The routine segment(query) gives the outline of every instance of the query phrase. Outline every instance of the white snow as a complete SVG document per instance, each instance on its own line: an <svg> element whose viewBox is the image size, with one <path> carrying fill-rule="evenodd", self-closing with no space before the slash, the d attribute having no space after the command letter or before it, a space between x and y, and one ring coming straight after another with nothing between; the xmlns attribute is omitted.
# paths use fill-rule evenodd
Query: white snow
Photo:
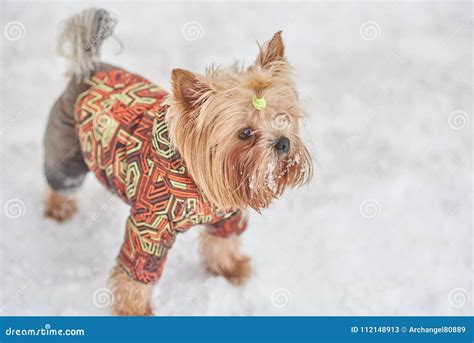
<svg viewBox="0 0 474 343"><path fill-rule="evenodd" d="M198 228L180 236L172 250L162 278L155 290L153 305L159 315L472 315L472 91L472 3L428 2L343 2L265 3L111 2L96 4L112 10L120 20L115 31L126 49L118 56L119 44L110 38L104 46L103 59L140 73L169 90L171 69L177 67L200 71L213 62L227 66L237 59L252 63L258 50L255 42L267 39L282 28L289 61L294 65L303 105L309 116L303 129L304 137L315 158L316 174L310 186L290 191L261 215L251 213L249 230L242 237L244 250L253 258L254 276L244 287L234 287L221 278L209 276L201 265L197 252ZM92 3L28 2L5 1L2 6L1 127L2 154L1 179L1 313L11 315L107 315L109 310L93 296L101 292L122 240L128 208L105 191L91 175L77 195L79 211L71 221L59 225L42 218L45 184L42 169L42 138L50 106L66 84L63 74L66 64L55 52L57 32L61 20ZM11 23L16 21L17 32L15 37Z"/></svg>
<svg viewBox="0 0 474 343"><path fill-rule="evenodd" d="M277 184L275 180L275 173L276 161L274 160L270 160L265 171L265 184L273 193L274 194L277 190Z"/></svg>

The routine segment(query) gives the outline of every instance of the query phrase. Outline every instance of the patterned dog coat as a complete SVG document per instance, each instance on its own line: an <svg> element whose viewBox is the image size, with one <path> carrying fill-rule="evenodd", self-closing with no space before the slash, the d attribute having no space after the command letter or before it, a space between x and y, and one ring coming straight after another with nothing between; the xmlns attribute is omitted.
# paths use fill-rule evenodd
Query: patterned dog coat
<svg viewBox="0 0 474 343"><path fill-rule="evenodd" d="M163 101L167 94L164 90L141 77L118 68L97 72L88 82L90 87L77 98L74 111L75 128L80 144L84 161L90 171L94 173L101 183L131 206L131 211L126 224L125 240L119 255L119 263L131 277L145 283L156 282L161 275L167 252L171 248L177 233L188 230L192 225L207 224L212 233L225 237L242 232L246 227L246 216L239 210L226 214L210 204L199 190L190 175L183 160L170 142L165 117L169 107Z"/></svg>

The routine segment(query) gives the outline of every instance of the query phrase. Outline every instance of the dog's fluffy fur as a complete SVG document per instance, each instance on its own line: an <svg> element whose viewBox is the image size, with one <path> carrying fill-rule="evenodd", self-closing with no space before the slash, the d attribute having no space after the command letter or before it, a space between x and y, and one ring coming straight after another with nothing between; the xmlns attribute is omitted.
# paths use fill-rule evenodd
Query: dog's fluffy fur
<svg viewBox="0 0 474 343"><path fill-rule="evenodd" d="M222 208L241 208L249 206L258 211L268 206L272 200L280 196L286 187L300 186L311 178L311 161L310 156L299 135L300 121L304 114L299 104L299 99L292 78L292 72L284 54L285 48L279 31L261 50L256 62L245 71L234 68L224 69L211 69L203 76L180 69L173 70L172 78L174 95L168 122L171 138L187 163L195 181L212 202ZM291 143L291 151L287 154L280 154L273 148L280 137L288 137ZM250 100L254 95L265 98L267 106L263 111L255 111ZM248 128L252 131L252 135L246 140L239 139L238 133Z"/></svg>
<svg viewBox="0 0 474 343"><path fill-rule="evenodd" d="M200 250L203 261L208 270L213 274L223 276L233 283L238 284L244 283L251 276L251 271L250 258L242 254L239 249L239 242L238 238L230 239L209 234L207 231L202 231L200 239Z"/></svg>
<svg viewBox="0 0 474 343"><path fill-rule="evenodd" d="M234 67L226 69L212 68L202 75L181 69L174 69L172 73L172 94L169 99L170 110L166 119L171 141L184 160L195 183L211 203L222 209L244 209L250 207L259 212L282 194L285 188L303 185L312 177L311 157L300 136L300 126L304 113L299 104L299 99L292 76L292 69L286 58L281 32L277 32L272 39L262 46L255 62L247 69ZM76 80L80 81L95 72L98 67L98 50L103 39L111 34L111 18L104 10L90 9L74 17L67 22L61 37L61 46L68 40L74 45L69 53L62 51L71 61L71 72ZM210 272L224 277L237 284L244 282L251 274L250 259L239 251L238 239L217 237L205 232L201 235L200 248L204 264ZM113 313L119 315L152 315L150 304L152 286L135 281L120 268L115 266L108 282L114 294ZM45 214L59 221L69 218L76 209L71 199L55 191L50 193ZM251 99L255 95L266 100L266 108L257 112L252 105ZM274 148L283 137L287 138L288 145L284 151ZM83 43L96 39L95 45L88 48ZM100 32L105 26L110 31Z"/></svg>

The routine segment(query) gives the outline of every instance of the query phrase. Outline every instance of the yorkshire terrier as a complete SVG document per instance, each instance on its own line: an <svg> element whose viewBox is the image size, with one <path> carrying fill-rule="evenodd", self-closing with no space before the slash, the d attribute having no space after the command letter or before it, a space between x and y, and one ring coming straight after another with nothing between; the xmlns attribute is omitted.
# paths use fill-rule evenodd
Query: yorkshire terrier
<svg viewBox="0 0 474 343"><path fill-rule="evenodd" d="M88 171L92 171L103 185L132 207L126 224L125 238L116 263L109 278L109 286L115 296L111 311L117 315L151 315L151 289L160 277L167 255L177 234L197 225L205 225L206 229L199 238L203 262L209 271L238 284L244 282L251 274L250 259L241 253L237 236L247 228L247 208L260 211L281 195L286 188L304 185L312 176L311 157L300 136L300 122L304 116L292 76L292 69L285 56L285 50L280 31L261 47L255 63L245 69L234 66L227 69L211 68L203 75L180 69L174 69L171 76L172 90L170 94L143 77L99 61L99 50L104 39L110 36L117 21L106 10L88 9L68 19L60 36L60 52L70 60L71 79L66 89L52 108L45 136L45 175L51 190L47 200L45 214L58 221L66 220L74 214L76 207L70 193L81 185Z"/></svg>

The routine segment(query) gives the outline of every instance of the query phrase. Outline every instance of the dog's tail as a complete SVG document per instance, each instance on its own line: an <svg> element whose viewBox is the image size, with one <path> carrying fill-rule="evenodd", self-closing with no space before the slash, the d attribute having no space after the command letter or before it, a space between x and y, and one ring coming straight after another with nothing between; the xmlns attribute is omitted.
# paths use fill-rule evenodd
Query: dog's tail
<svg viewBox="0 0 474 343"><path fill-rule="evenodd" d="M102 42L113 34L113 30L118 21L116 17L111 15L105 9L89 8L71 17L64 22L64 26L60 34L58 44L58 53L69 60L68 74L72 74L80 81L86 79L99 66L100 49Z"/></svg>

